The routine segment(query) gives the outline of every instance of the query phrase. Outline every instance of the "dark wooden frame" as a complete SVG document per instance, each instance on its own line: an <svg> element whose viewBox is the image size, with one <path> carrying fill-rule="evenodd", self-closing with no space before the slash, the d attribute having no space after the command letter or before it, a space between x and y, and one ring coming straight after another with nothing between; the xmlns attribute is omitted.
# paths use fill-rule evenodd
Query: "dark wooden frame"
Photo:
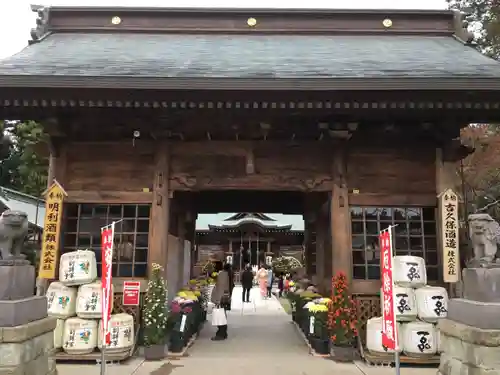
<svg viewBox="0 0 500 375"><path fill-rule="evenodd" d="M64 235L64 252L85 249L90 249L96 252L96 258L98 265L98 274L100 274L100 268L101 260L99 251L100 245L100 233L95 231L94 227L90 231L80 232L81 227L80 224L82 220L89 220L93 221L92 226L99 225L104 222L105 226L113 221L119 221L115 225L115 242L113 266L113 277L126 278L145 278L147 275L147 271L149 247L150 205L144 204L128 204L124 203L116 204L105 204L101 203L95 204L72 204L70 203L66 205L66 215L64 223L65 230ZM122 236L131 236L133 240L133 252L131 261L121 261L118 248L121 243ZM120 272L120 264L125 264L131 266L131 275L124 276ZM137 247L137 236L144 236L148 245L145 247ZM136 255L138 251L145 252L145 262L136 262ZM123 231L123 225L127 222L133 222L134 226L132 231L129 230ZM144 273L136 276L136 264L144 265ZM124 214L126 207L133 207L135 211L134 216ZM92 214L88 215L82 214L82 206L86 206L92 210ZM88 244L79 244L80 236L88 236ZM147 226L147 231L138 231L138 226L139 222ZM105 208L106 212L104 215L95 213L96 208ZM139 216L139 209L147 209L147 216ZM121 214L112 214L111 209L120 207ZM73 237L75 242L71 241Z"/></svg>
<svg viewBox="0 0 500 375"><path fill-rule="evenodd" d="M378 241L377 234L368 234L367 223L375 223L378 231L389 225L400 224L405 224L408 230L405 237L397 233L397 227L394 231L394 241L395 255L409 255L422 256L426 261L427 268L434 268L434 273L428 273L428 279L432 281L438 281L440 273L439 260L436 231L437 231L437 219L435 215L435 207L389 207L385 206L369 207L359 207L351 206L352 238L358 237L363 236L364 242L364 248L360 250L352 248L353 264L353 280L380 280L380 277L372 278L368 277L368 268L370 268L370 264L368 264L366 252L371 251L376 252L378 249L367 250L367 237L371 237L374 241ZM396 220L394 210L420 210L420 216L418 220L412 220L408 216L403 220ZM380 218L378 211L376 219L366 218L366 210L370 209L385 210L392 210L390 219ZM422 243L422 251L411 249L411 238L419 238ZM421 234L411 235L411 224L419 223ZM356 253L363 253L364 264L354 263ZM364 267L364 277L356 277L355 267ZM398 238L403 238L408 241L407 249L400 248ZM424 220L423 210L427 210L428 213L432 211L432 220ZM363 209L361 218L353 215L353 210L358 210ZM363 227L362 232L356 231L354 226L358 223L361 223ZM428 253L434 253L434 262L429 264ZM434 245L432 249L427 247L428 239L434 240ZM432 227L431 234L427 235L425 230L428 224ZM379 263L372 266L378 270L378 276L380 272Z"/></svg>

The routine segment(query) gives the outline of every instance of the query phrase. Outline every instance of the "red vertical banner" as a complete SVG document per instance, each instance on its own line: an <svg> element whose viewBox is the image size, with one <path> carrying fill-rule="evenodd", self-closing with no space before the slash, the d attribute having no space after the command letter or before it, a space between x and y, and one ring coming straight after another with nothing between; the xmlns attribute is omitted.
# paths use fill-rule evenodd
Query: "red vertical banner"
<svg viewBox="0 0 500 375"><path fill-rule="evenodd" d="M393 251L391 229L382 231L379 236L381 256L381 271L382 293L382 313L383 317L382 328L382 345L386 347L387 349L396 350L398 345L397 338L397 327L395 309L394 293L393 270Z"/></svg>
<svg viewBox="0 0 500 375"><path fill-rule="evenodd" d="M110 345L109 321L111 317L112 295L112 262L113 254L114 232L114 222L111 225L101 228L101 257L102 255L101 264L102 268L101 277L102 299L101 297L102 307L102 316L103 338L103 343Z"/></svg>

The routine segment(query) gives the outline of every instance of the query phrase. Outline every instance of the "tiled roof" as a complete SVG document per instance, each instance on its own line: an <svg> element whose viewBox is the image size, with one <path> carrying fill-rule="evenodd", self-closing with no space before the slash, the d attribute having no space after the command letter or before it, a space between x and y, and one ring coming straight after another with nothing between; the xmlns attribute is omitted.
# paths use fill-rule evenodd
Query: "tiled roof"
<svg viewBox="0 0 500 375"><path fill-rule="evenodd" d="M134 34L130 33L113 34L93 33L56 33L26 48L19 53L0 62L0 75L61 76L109 76L183 78L336 78L439 77L443 78L466 77L500 77L500 64L451 37L441 36L359 35L213 35Z"/></svg>
<svg viewBox="0 0 500 375"><path fill-rule="evenodd" d="M199 214L196 223L196 230L209 230L209 226L234 226L239 224L246 219L234 221L226 221L227 217L236 214L226 213L221 213L217 214ZM301 215L268 214L265 214L275 220L270 223L267 221L261 221L257 219L252 219L252 221L257 222L263 226L271 224L274 227L291 226L290 230L295 231L304 231L304 222Z"/></svg>

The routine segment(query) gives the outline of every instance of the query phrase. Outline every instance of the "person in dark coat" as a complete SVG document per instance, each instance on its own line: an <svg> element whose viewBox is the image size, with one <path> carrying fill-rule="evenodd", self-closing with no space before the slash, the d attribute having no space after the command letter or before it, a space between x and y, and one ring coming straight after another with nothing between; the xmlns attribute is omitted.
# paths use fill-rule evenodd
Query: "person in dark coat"
<svg viewBox="0 0 500 375"><path fill-rule="evenodd" d="M228 311L232 310L231 309L231 299L233 290L235 285L234 278L234 273L233 273L231 264L227 263L225 263L223 267L223 270L227 272L229 279L229 295L224 302L224 308Z"/></svg>
<svg viewBox="0 0 500 375"><path fill-rule="evenodd" d="M218 272L216 282L211 295L211 301L214 305L215 308L225 308L230 293L230 281L229 274L226 269L223 269L222 262L215 262L215 272ZM224 340L227 339L228 333L227 323L224 325L217 325L217 331L215 335L212 339L214 341Z"/></svg>
<svg viewBox="0 0 500 375"><path fill-rule="evenodd" d="M282 298L283 294L284 286L284 274L281 272L279 275L278 282L279 298Z"/></svg>
<svg viewBox="0 0 500 375"><path fill-rule="evenodd" d="M249 265L247 265L241 276L241 282L243 290L242 295L242 300L245 304L246 303L250 302L249 298L250 294L250 290L253 288L254 275Z"/></svg>

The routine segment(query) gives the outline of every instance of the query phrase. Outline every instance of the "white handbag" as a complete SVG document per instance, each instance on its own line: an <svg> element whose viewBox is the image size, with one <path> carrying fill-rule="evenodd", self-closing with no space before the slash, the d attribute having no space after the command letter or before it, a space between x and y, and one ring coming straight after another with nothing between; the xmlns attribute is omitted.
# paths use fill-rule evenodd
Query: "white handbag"
<svg viewBox="0 0 500 375"><path fill-rule="evenodd" d="M222 326L227 325L227 321L226 312L224 308L222 308L214 307L212 311L212 325L215 326Z"/></svg>

